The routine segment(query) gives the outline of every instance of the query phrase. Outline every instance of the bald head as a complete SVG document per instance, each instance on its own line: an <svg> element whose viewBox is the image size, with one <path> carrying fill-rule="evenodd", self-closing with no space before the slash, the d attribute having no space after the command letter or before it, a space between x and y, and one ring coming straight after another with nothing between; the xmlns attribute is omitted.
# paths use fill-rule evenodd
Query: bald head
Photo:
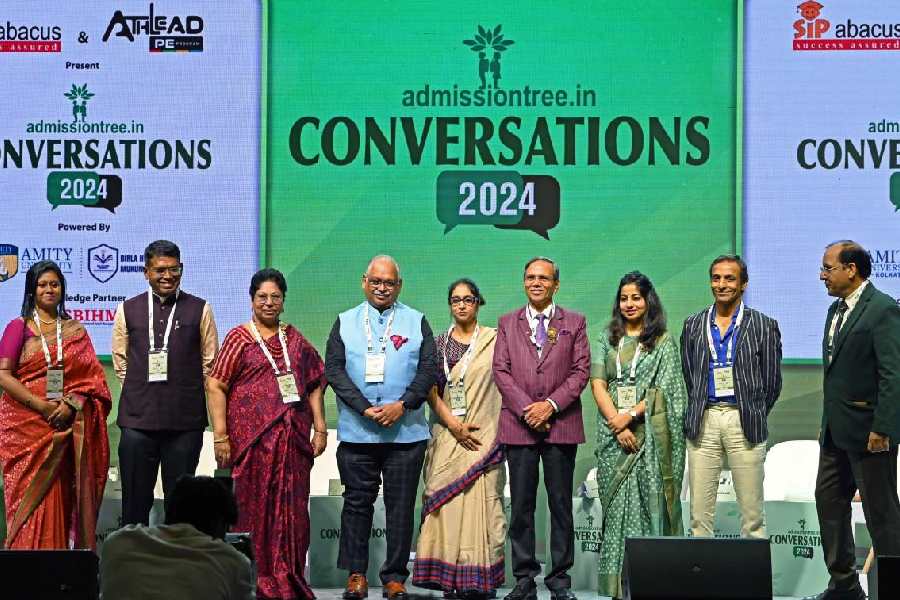
<svg viewBox="0 0 900 600"><path fill-rule="evenodd" d="M402 286L399 266L396 260L388 255L378 255L371 259L362 278L362 288L369 303L379 311L383 311L391 307L396 301Z"/></svg>

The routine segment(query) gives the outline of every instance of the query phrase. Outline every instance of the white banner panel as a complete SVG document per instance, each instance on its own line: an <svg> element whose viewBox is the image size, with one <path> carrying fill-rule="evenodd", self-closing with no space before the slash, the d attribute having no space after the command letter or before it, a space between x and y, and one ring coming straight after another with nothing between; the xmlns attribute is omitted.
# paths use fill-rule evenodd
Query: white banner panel
<svg viewBox="0 0 900 600"><path fill-rule="evenodd" d="M58 261L68 279L66 309L86 325L99 354L109 353L110 325L118 302L147 288L142 272L144 247L153 239L169 239L180 246L185 267L182 288L211 301L222 334L247 316L247 284L258 263L261 8L257 1L158 1L7 2L0 16L0 77L4 84L3 117L0 121L0 168L2 173L3 215L0 231L0 318L4 323L19 313L27 268L40 259Z"/></svg>
<svg viewBox="0 0 900 600"><path fill-rule="evenodd" d="M873 0L826 0L819 2L756 0L745 3L744 184L744 255L749 265L748 303L780 321L786 359L821 359L821 343L826 310L831 301L817 275L825 245L847 237L863 244L873 257L873 285L897 298L900 294L900 171L900 109L900 80L891 75L900 72L900 4Z"/></svg>

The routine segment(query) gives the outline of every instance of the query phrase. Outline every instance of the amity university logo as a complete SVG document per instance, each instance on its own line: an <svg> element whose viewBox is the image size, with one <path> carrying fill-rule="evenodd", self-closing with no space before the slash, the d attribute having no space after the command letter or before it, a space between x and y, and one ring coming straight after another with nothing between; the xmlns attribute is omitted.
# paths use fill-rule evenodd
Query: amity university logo
<svg viewBox="0 0 900 600"><path fill-rule="evenodd" d="M814 0L807 0L797 6L797 11L801 17L793 22L793 50L798 51L879 50L900 50L900 23L878 22L858 22L849 17L842 18L833 25L829 19L823 17L824 5Z"/></svg>
<svg viewBox="0 0 900 600"><path fill-rule="evenodd" d="M61 26L26 23L15 23L8 20L0 23L0 53L60 53L62 46L62 31Z"/></svg>
<svg viewBox="0 0 900 600"><path fill-rule="evenodd" d="M0 284L7 281L16 275L19 268L18 255L19 251L17 246L9 244L0 244Z"/></svg>
<svg viewBox="0 0 900 600"><path fill-rule="evenodd" d="M125 15L122 10L116 10L109 22L102 38L103 43L109 42L112 37L124 39L133 43L140 36L147 35L149 40L149 49L150 53L167 52L202 52L204 23L203 18L197 15L177 16L171 17L155 13L154 3L150 3L147 15Z"/></svg>

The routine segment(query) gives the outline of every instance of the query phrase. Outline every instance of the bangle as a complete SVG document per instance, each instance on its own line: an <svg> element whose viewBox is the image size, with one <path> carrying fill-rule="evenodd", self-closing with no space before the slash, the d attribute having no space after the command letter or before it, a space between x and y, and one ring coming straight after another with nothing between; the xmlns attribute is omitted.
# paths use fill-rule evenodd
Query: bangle
<svg viewBox="0 0 900 600"><path fill-rule="evenodd" d="M314 430L314 435L325 435L327 438L327 431Z"/></svg>
<svg viewBox="0 0 900 600"><path fill-rule="evenodd" d="M223 437L216 439L214 439L214 444L222 443L227 441L229 440L229 436L228 435L224 435Z"/></svg>
<svg viewBox="0 0 900 600"><path fill-rule="evenodd" d="M328 432L326 428L326 430L315 429L314 427L314 432L323 434L327 435Z"/></svg>

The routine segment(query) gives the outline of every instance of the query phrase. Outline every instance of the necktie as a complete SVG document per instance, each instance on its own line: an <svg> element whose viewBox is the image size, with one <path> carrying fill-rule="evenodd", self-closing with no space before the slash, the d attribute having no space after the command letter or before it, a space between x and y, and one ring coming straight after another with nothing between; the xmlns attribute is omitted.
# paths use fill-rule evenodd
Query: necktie
<svg viewBox="0 0 900 600"><path fill-rule="evenodd" d="M535 332L535 343L538 348L542 348L548 342L548 336L546 328L544 324L546 317L544 314L540 313L535 317L539 320Z"/></svg>
<svg viewBox="0 0 900 600"><path fill-rule="evenodd" d="M849 307L843 298L839 304L837 309L837 313L834 330L829 345L829 363L833 354L834 344L841 328L844 316Z"/></svg>
<svg viewBox="0 0 900 600"><path fill-rule="evenodd" d="M844 316L849 307L845 300L842 299L838 305L837 314L837 318L834 331L834 337L837 336L841 328Z"/></svg>

